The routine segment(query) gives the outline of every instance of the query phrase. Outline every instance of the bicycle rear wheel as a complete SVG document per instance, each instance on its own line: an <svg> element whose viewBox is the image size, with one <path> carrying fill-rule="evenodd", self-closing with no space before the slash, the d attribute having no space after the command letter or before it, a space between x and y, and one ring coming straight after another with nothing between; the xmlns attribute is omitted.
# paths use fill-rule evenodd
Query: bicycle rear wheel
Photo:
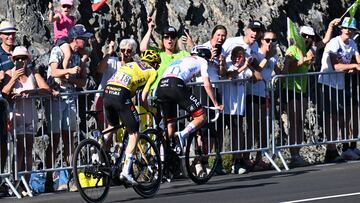
<svg viewBox="0 0 360 203"><path fill-rule="evenodd" d="M156 146L149 136L146 134L141 133L139 137L138 143L135 149L134 156L134 160L132 168L132 175L138 183L139 184L133 187L136 193L145 198L153 197L159 189L161 181L161 174L162 169L160 155L158 150Z"/></svg>
<svg viewBox="0 0 360 203"><path fill-rule="evenodd" d="M220 159L220 150L218 138L217 136L198 136L195 132L188 137L185 153L185 163L189 178L193 181L198 184L203 184L207 182L214 174L215 168L218 163Z"/></svg>
<svg viewBox="0 0 360 203"><path fill-rule="evenodd" d="M111 166L105 151L103 149L98 142L92 139L85 139L78 145L75 151L73 159L73 170L74 180L76 184L78 190L80 194L84 200L91 203L100 202L104 201L109 191L111 175Z"/></svg>

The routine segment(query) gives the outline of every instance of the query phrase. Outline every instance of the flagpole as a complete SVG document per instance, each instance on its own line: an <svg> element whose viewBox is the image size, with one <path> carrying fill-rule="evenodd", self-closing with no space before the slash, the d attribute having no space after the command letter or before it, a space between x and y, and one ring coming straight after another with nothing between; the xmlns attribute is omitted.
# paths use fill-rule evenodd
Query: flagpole
<svg viewBox="0 0 360 203"><path fill-rule="evenodd" d="M355 6L356 2L354 2L345 12L340 18L341 19L350 11L353 6Z"/></svg>

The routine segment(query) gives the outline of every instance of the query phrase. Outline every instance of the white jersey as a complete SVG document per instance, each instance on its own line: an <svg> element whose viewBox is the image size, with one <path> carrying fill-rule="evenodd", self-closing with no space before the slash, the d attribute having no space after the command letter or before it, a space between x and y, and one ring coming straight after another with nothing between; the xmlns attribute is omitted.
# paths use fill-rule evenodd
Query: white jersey
<svg viewBox="0 0 360 203"><path fill-rule="evenodd" d="M258 43L256 42L250 45L244 42L244 37L242 36L238 36L240 37L236 37L228 38L223 45L224 55L226 58L226 62L231 62L231 53L233 49L237 46L240 46L244 48L246 52L246 56L247 58L252 56L258 52Z"/></svg>
<svg viewBox="0 0 360 203"><path fill-rule="evenodd" d="M342 41L340 36L337 36L329 41L325 48L322 58L322 64L320 72L336 72L331 62L330 53L336 55L338 62L342 64L350 64L353 56L359 55L359 53L355 42L350 38L348 44L346 44ZM334 88L343 89L345 88L345 80L344 75L342 72L341 74L319 75L319 78L318 82L329 86Z"/></svg>
<svg viewBox="0 0 360 203"><path fill-rule="evenodd" d="M173 77L174 77L178 78L182 80L186 83L188 83L192 78L200 73L202 77L208 77L208 63L204 58L197 56L189 56L184 58L176 60L169 65L165 71L162 76L162 78Z"/></svg>

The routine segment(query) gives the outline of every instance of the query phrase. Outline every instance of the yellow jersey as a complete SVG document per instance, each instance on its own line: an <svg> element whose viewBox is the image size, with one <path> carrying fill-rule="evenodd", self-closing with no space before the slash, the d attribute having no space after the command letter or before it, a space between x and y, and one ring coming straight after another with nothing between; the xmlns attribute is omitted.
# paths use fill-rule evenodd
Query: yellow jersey
<svg viewBox="0 0 360 203"><path fill-rule="evenodd" d="M131 97L135 96L136 92L136 90L145 86L142 90L148 92L152 83L155 81L157 75L157 71L153 68L152 68L141 62L131 62L117 68L117 70L108 81L107 85L122 87L126 88L130 91Z"/></svg>

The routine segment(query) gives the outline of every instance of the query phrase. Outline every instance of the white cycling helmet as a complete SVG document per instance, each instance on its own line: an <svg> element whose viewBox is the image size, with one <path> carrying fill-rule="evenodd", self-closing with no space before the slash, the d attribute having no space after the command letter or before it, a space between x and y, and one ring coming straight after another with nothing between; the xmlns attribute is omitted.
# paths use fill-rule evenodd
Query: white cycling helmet
<svg viewBox="0 0 360 203"><path fill-rule="evenodd" d="M193 54L195 54L207 60L209 60L211 57L211 52L209 48L205 46L199 45L193 47L190 53Z"/></svg>

